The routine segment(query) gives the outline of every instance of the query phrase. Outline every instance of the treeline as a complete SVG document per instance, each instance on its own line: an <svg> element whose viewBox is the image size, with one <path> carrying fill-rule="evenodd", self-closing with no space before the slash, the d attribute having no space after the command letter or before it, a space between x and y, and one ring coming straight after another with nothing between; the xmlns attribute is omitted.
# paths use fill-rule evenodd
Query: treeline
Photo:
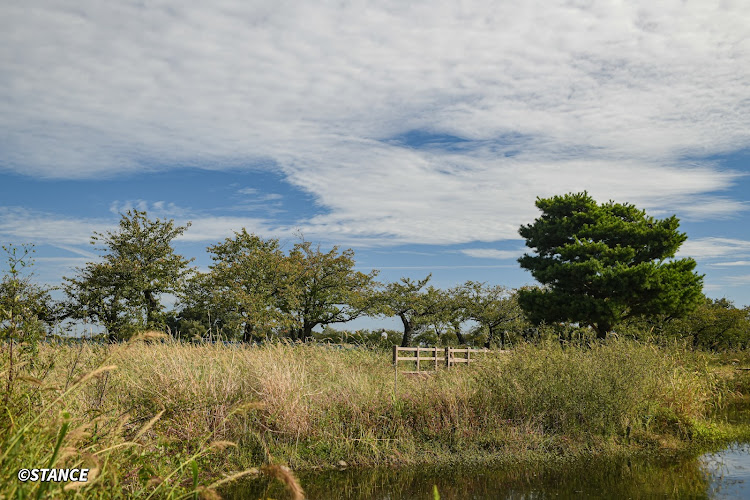
<svg viewBox="0 0 750 500"><path fill-rule="evenodd" d="M122 215L118 230L94 234L91 238L102 258L77 269L60 287L65 299L53 302L47 289L34 284L21 270L30 263L30 248L8 248L9 265L0 289L3 312L3 337L21 340L50 333L53 325L88 322L101 326L110 341L125 340L147 329L166 331L181 339L208 339L251 342L283 337L295 341L320 340L409 345L462 344L492 346L555 337L564 342L585 342L596 336L592 329L578 327L576 323L531 324L518 303L518 291L498 285L470 281L447 290L430 286L430 275L420 280L405 278L387 284L376 280L378 272L363 273L355 269L354 251L335 247L327 251L303 239L285 250L275 238L264 239L244 229L207 249L212 261L207 272L200 272L190 265L192 260L175 253L172 242L190 227L176 225L173 220L150 220L145 212L134 210ZM697 348L721 349L750 347L750 309L737 309L729 301L704 298L695 310L685 317L654 316L634 318L618 326L617 335L656 340L682 338ZM399 318L403 328L399 331L374 330L351 333L334 328L362 316ZM163 302L166 293L178 297L174 308L167 310Z"/></svg>

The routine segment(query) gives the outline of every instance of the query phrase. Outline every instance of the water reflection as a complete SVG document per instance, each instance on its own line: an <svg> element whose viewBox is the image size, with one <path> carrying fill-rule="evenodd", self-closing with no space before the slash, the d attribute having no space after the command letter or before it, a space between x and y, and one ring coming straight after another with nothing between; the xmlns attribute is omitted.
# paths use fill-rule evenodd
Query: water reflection
<svg viewBox="0 0 750 500"><path fill-rule="evenodd" d="M708 494L711 499L750 499L750 444L734 445L718 453L711 453L703 455L700 459L702 466L706 471L711 480Z"/></svg>
<svg viewBox="0 0 750 500"><path fill-rule="evenodd" d="M585 461L543 467L515 466L484 468L402 469L351 470L302 473L298 476L310 500L338 500L392 500L433 499L433 487L437 486L441 500L466 499L606 499L617 498L640 499L664 498L697 499L750 499L750 444L735 444L718 452L705 454L699 457L668 460L626 459L616 460L590 459ZM290 497L278 482L256 479L233 485L221 494L228 499L282 499ZM750 398L723 410L721 417L731 423L750 423Z"/></svg>
<svg viewBox="0 0 750 500"><path fill-rule="evenodd" d="M736 447L725 453L716 453L696 459L678 461L618 460L612 461L590 460L571 465L541 468L525 467L491 468L484 469L394 470L381 469L368 471L350 470L300 474L300 479L310 499L371 499L388 500L433 498L433 485L437 486L441 500L460 499L538 499L681 498L699 499L720 498L746 498L750 460L748 449ZM223 492L225 498L244 499L275 498L288 498L280 484L263 480L256 480L236 485L230 490Z"/></svg>

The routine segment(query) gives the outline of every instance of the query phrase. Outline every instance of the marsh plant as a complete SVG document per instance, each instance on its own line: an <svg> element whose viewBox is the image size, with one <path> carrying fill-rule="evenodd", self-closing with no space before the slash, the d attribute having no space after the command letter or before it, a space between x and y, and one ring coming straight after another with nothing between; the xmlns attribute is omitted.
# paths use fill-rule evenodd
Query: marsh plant
<svg viewBox="0 0 750 500"><path fill-rule="evenodd" d="M211 430L196 434L190 446L175 450L166 445L164 437L171 434L154 432L167 410L151 410L161 404L156 400L139 408L125 398L126 393L114 390L114 382L120 380L121 367L115 363L146 353L139 344L164 335L151 333L135 338L130 344L115 346L80 345L74 346L41 346L34 363L16 360L16 391L7 395L0 424L0 498L58 498L62 496L78 498L219 498L217 488L243 477L264 475L282 481L295 498L303 498L303 492L293 473L282 466L272 464L240 471L229 471L220 467L207 472L204 465L238 444L215 438L221 422ZM84 468L89 470L87 482L58 482L20 481L17 476L19 470L33 468ZM256 405L240 405L227 410L224 420L247 411ZM6 375L10 365L6 346L0 370Z"/></svg>
<svg viewBox="0 0 750 500"><path fill-rule="evenodd" d="M261 346L183 343L153 335L120 345L71 344L40 344L34 363L20 367L13 399L3 407L0 468L3 496L25 495L58 496L64 491L84 497L212 497L229 482L245 476L267 475L285 483L292 495L303 495L292 470L322 467L470 463L555 459L596 454L636 453L645 449L674 451L711 437L711 412L736 386L722 382L705 354L623 340L562 347L558 341L518 347L512 354L491 354L469 367L443 368L424 378L401 377L395 392L388 351L376 349L341 349L309 344L271 343ZM14 478L20 467L90 467L94 479L85 485L23 483ZM9 369L6 355L0 372Z"/></svg>

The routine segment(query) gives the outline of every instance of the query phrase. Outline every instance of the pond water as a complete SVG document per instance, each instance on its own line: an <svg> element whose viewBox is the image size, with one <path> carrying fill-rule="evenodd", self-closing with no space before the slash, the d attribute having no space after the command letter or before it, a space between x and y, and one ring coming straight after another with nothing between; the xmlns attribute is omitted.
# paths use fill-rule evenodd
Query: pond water
<svg viewBox="0 0 750 500"><path fill-rule="evenodd" d="M300 472L298 476L309 500L433 500L435 487L441 500L488 499L530 500L543 499L641 499L664 498L697 499L750 499L750 444L736 443L721 450L699 456L668 459L598 459L594 457L579 462L539 467L522 466L506 467L419 469L350 469L320 472ZM283 499L289 497L280 482L263 479L254 479L233 485L221 494L226 499ZM733 423L750 422L750 400L737 403L722 411L721 418Z"/></svg>
<svg viewBox="0 0 750 500"><path fill-rule="evenodd" d="M519 467L503 468L406 469L345 470L298 474L309 499L375 499L380 500L433 499L435 486L441 500L464 499L594 499L631 498L750 499L750 447L743 445L733 445L724 450L689 459L663 461L647 460L589 460L563 466L540 468ZM235 485L232 489L222 492L224 498L242 499L289 498L279 482L256 479Z"/></svg>

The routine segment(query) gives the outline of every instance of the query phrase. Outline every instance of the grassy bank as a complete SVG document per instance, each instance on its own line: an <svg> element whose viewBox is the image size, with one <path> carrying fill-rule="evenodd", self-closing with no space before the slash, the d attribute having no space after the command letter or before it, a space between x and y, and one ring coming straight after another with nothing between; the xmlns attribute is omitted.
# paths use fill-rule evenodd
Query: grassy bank
<svg viewBox="0 0 750 500"><path fill-rule="evenodd" d="M40 346L38 354L28 355L9 389L5 387L0 471L1 494L12 496L22 489L38 491L39 483L21 483L14 477L21 467L91 467L97 479L85 487L68 491L87 496L186 496L197 490L209 498L225 478L237 474L268 474L295 486L293 477L280 463L295 469L347 466L401 465L564 460L592 454L678 453L696 445L741 436L748 428L714 418L716 408L741 394L748 385L743 373L730 368L740 360L622 341L587 348L560 348L559 344L520 347L510 355L491 355L470 367L445 368L426 378L401 377L395 394L388 351L333 349L314 345L247 347L138 342L114 346ZM0 369L6 381L9 369L6 351ZM56 495L64 485L50 485L49 495Z"/></svg>

